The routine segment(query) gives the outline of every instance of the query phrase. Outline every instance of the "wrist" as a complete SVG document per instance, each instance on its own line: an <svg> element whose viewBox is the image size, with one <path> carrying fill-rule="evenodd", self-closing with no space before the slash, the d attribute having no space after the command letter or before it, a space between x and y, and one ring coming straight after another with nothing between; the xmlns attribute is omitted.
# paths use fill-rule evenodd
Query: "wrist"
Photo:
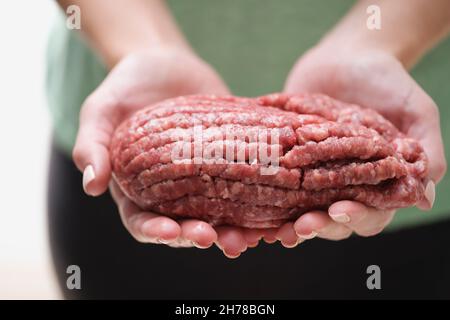
<svg viewBox="0 0 450 320"><path fill-rule="evenodd" d="M82 18L83 27L82 32L89 42L92 48L94 48L110 70L121 60L125 57L133 53L160 47L167 47L171 46L185 49L189 47L181 32L179 30L164 1L160 0L151 1L143 0L130 1L122 0L115 0L114 5L110 5L108 0L85 1L79 0L72 0L73 2L83 6L83 13ZM131 22L129 17L132 17Z"/></svg>
<svg viewBox="0 0 450 320"><path fill-rule="evenodd" d="M428 1L418 0L379 1L375 0L359 0L349 12L334 28L331 32L324 37L319 45L349 52L377 51L395 57L405 68L409 69L450 31L449 15L450 1L444 0L435 0L432 5ZM368 14L367 8L371 5L377 5L380 10L379 20L380 24L378 29L370 29L367 24Z"/></svg>
<svg viewBox="0 0 450 320"><path fill-rule="evenodd" d="M134 39L128 39L125 43L123 42L115 44L111 44L104 52L102 55L108 68L111 69L118 63L126 57L131 55L149 51L156 52L185 52L193 54L191 47L184 41L174 41L159 39L154 39L146 41L143 39L136 38Z"/></svg>
<svg viewBox="0 0 450 320"><path fill-rule="evenodd" d="M352 57L359 58L368 55L378 55L389 56L398 61L407 68L412 67L421 54L416 50L413 50L413 45L405 45L400 42L395 43L390 41L378 40L374 38L366 37L360 35L353 34L346 36L330 35L321 40L314 48L315 51L322 54L330 55L330 52L334 56L350 58Z"/></svg>

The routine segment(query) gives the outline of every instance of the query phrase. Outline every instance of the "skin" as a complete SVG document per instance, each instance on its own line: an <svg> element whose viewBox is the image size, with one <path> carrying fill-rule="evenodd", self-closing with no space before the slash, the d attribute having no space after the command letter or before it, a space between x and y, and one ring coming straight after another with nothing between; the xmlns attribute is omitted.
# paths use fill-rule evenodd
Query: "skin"
<svg viewBox="0 0 450 320"><path fill-rule="evenodd" d="M87 193L94 196L102 194L106 189L111 179L111 171L109 153L109 146L113 132L119 124L137 110L165 99L182 95L197 94L229 94L228 89L211 67L190 52L171 48L148 50L129 55L115 66L103 83L86 101L81 110L79 132L73 155L76 164L82 170L90 165L94 168L95 178L85 183L84 187ZM224 252L227 257L236 257L248 248L246 230L235 227L221 227L215 229L206 222L191 219L178 221L150 212L143 212L126 198L115 183L111 182L110 187L113 198L116 202L124 225L133 237L140 242L165 244L174 247L190 247L207 248L216 243Z"/></svg>
<svg viewBox="0 0 450 320"><path fill-rule="evenodd" d="M429 177L427 198L417 205L422 209L427 210L431 209L434 199L434 182L438 182L442 177L445 171L445 161L441 138L438 109L432 100L414 81L395 57L379 52L370 51L355 55L338 54L331 58L320 51L320 48L312 51L302 58L293 69L286 83L285 91L289 93L308 92L322 92L335 98L375 109L395 124L403 132L421 142L430 161L429 166ZM292 226L296 234L300 237L314 233L319 237L332 240L341 240L349 237L353 232L361 236L372 236L381 232L390 222L394 216L395 211L379 211L356 202L348 201L340 201L331 205L327 212L313 212L302 215ZM285 231L280 231L279 238L283 240ZM306 82L303 74L311 74Z"/></svg>
<svg viewBox="0 0 450 320"><path fill-rule="evenodd" d="M178 221L150 212L143 212L127 199L117 186L111 180L111 170L109 154L109 145L115 128L124 120L137 110L165 99L182 95L197 94L229 94L228 88L213 69L193 52L178 30L163 1L153 0L116 0L112 7L108 0L98 0L94 1L78 0L69 1L61 0L60 4L65 8L72 4L80 5L82 13L82 34L111 70L104 82L89 96L82 106L80 114L80 126L73 154L74 161L79 170L84 173L83 186L86 193L92 196L99 196L109 188L118 208L124 226L137 241L145 243L164 244L173 247L187 247L208 248L215 243L228 258L236 258L250 246L255 246L261 236L256 231L235 227L224 227L214 228L207 223L194 219ZM101 11L103 19L116 21L106 25L95 14ZM129 16L133 16L133 24L129 23Z"/></svg>
<svg viewBox="0 0 450 320"><path fill-rule="evenodd" d="M435 186L443 177L447 169L440 128L438 108L434 102L412 78L407 71L431 48L448 33L450 26L450 1L437 1L431 6L429 1L418 0L408 1L359 1L340 23L317 45L299 59L289 74L285 86L285 92L292 94L308 92L313 93L319 92L341 100L377 110L407 135L418 140L424 148L429 160L429 172L424 199L416 205L423 210L430 210L434 202ZM316 237L332 240L342 240L347 238L353 233L363 237L378 235L392 221L396 210L380 211L353 201L339 201L330 206L328 211L315 211L304 214L294 223L288 223L277 232L276 238L288 246ZM371 4L379 5L383 15L382 31L369 31L361 21L367 17L365 10Z"/></svg>
<svg viewBox="0 0 450 320"><path fill-rule="evenodd" d="M115 0L113 7L107 0L59 0L63 8L75 3L81 7L83 35L111 70L104 82L88 97L81 110L79 131L73 154L74 160L79 170L84 173L83 186L88 195L97 196L109 189L118 206L124 226L136 240L145 243L157 243L177 247L209 248L214 243L230 258L236 258L248 248L255 247L261 238L270 244L279 240L287 249L317 236L332 240L340 240L348 237L354 232L362 236L371 236L380 232L392 219L394 211L380 212L356 202L343 201L333 204L327 212L310 212L278 229L254 230L226 226L215 228L200 220L186 220L178 221L150 212L144 212L131 203L111 180L109 146L113 132L120 122L139 109L165 99L181 95L205 93L228 94L228 89L215 71L195 54L179 31L162 0ZM432 6L424 0L399 0L395 1L359 1L349 13L317 46L301 57L293 68L286 82L285 91L289 93L310 92L321 92L342 100L357 103L365 107L375 108L395 123L403 131L422 142L430 159L430 182L426 200L418 206L424 209L431 208L434 197L434 185L443 177L446 167L439 127L439 116L435 104L412 79L404 68L412 64L448 32L450 21L445 13L450 1L436 0ZM379 4L384 14L383 27L388 32L368 33L367 28L355 28L362 16L366 17L365 8L370 4ZM114 20L115 24L104 24L103 20ZM401 8L410 8L399 14ZM416 34L418 39L408 34ZM97 18L100 11L102 19ZM131 16L134 23L129 23ZM409 33L401 34L406 29Z"/></svg>

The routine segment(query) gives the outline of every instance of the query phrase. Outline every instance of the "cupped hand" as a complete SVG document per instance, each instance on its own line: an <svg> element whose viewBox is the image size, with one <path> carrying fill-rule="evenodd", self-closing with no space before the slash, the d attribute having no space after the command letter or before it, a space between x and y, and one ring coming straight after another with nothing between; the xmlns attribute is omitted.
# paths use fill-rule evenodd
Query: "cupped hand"
<svg viewBox="0 0 450 320"><path fill-rule="evenodd" d="M109 147L114 131L119 124L137 110L162 100L182 95L197 94L228 94L227 87L213 69L189 50L177 48L163 48L131 54L118 63L103 82L86 100L81 110L79 130L73 154L73 158L79 170L83 172L83 185L86 193L92 196L97 196L107 191L111 178ZM191 247L206 248L216 243L228 257L237 257L256 241L252 232L239 228L225 227L215 229L207 223L197 220L188 220L178 221L150 212L144 212L124 196L117 184L111 182L111 193L118 206L123 224L136 240L147 243L161 243L176 247Z"/></svg>
<svg viewBox="0 0 450 320"><path fill-rule="evenodd" d="M430 210L434 201L435 183L439 182L447 170L440 128L438 108L433 101L413 79L395 57L381 51L354 51L328 47L330 48L314 48L298 61L290 73L285 86L285 92L292 94L299 93L322 93L341 100L377 110L407 135L416 139L421 143L429 159L429 175L424 200L416 205L423 210ZM290 247L306 239L317 237L334 240L340 240L349 237L353 232L362 236L372 236L381 232L390 222L395 214L394 210L384 211L376 210L353 201L339 201L329 207L328 212L322 211L309 212L303 215L294 223L289 223L276 231L275 237Z"/></svg>

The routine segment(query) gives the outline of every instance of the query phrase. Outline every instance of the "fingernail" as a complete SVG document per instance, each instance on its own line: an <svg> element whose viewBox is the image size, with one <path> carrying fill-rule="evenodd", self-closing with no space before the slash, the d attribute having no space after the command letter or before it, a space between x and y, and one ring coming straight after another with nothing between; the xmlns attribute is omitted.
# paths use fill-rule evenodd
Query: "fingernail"
<svg viewBox="0 0 450 320"><path fill-rule="evenodd" d="M435 185L433 181L429 181L425 189L425 197L430 204L431 208L433 206L435 199Z"/></svg>
<svg viewBox="0 0 450 320"><path fill-rule="evenodd" d="M266 243L271 244L275 243L277 240L276 238L270 238L264 237L263 239Z"/></svg>
<svg viewBox="0 0 450 320"><path fill-rule="evenodd" d="M95 174L94 169L92 165L88 165L85 169L83 175L83 188L86 194L90 194L87 189L88 185L95 179Z"/></svg>
<svg viewBox="0 0 450 320"><path fill-rule="evenodd" d="M350 216L345 213L339 213L341 214L331 215L329 216L335 221L339 223L346 223L350 222Z"/></svg>
<svg viewBox="0 0 450 320"><path fill-rule="evenodd" d="M257 242L249 244L248 245L249 248L254 248L258 246L259 245L259 241L257 241Z"/></svg>
<svg viewBox="0 0 450 320"><path fill-rule="evenodd" d="M317 232L313 231L311 233L306 235L298 234L297 235L301 238L308 240L315 238L318 234Z"/></svg>
<svg viewBox="0 0 450 320"><path fill-rule="evenodd" d="M232 255L228 253L225 251L223 252L226 257L230 259L235 259L237 258L242 254L240 253L236 255Z"/></svg>
<svg viewBox="0 0 450 320"><path fill-rule="evenodd" d="M293 248L297 247L302 241L303 243L303 240L302 239L298 239L294 244L289 244L282 242L282 245L285 247L290 249Z"/></svg>
<svg viewBox="0 0 450 320"><path fill-rule="evenodd" d="M210 248L212 244L207 246L203 246L194 241L191 241L193 245L194 246L199 249L206 249Z"/></svg>
<svg viewBox="0 0 450 320"><path fill-rule="evenodd" d="M171 243L171 241L159 238L157 240L158 244L159 243L167 245L167 244Z"/></svg>

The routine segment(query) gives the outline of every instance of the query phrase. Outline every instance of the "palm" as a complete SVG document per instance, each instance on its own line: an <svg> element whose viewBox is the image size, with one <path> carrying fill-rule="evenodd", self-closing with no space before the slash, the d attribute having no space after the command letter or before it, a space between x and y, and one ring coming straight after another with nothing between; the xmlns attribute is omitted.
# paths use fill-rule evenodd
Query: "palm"
<svg viewBox="0 0 450 320"><path fill-rule="evenodd" d="M322 57L322 54L313 50L297 63L290 75L286 84L286 91L291 93L300 92L320 92L350 103L355 103L367 108L375 109L396 125L404 133L419 140L422 144L430 159L436 159L430 162L430 175L433 180L438 181L442 178L445 166L439 122L439 111L433 101L411 77L398 60L390 55L378 52L364 52L355 57L342 56L338 55ZM423 132L429 128L434 128L428 135Z"/></svg>
<svg viewBox="0 0 450 320"><path fill-rule="evenodd" d="M330 54L329 50L312 49L296 63L286 82L285 91L292 94L305 92L326 94L341 100L377 110L407 135L417 139L421 142L430 160L429 167L429 175L431 180L435 182L442 178L445 171L445 161L439 127L439 117L437 109L430 97L419 87L402 66L393 56L379 52L365 52L357 54L347 52ZM367 208L358 203L349 201L342 201L334 204L325 212L314 212L303 215L293 226L297 234L317 234L324 238L337 240L346 238L353 232L366 236L377 234L391 221L394 212L379 212L371 208ZM423 209L429 209L434 199L434 183L430 182L427 186L428 193L425 200L417 205Z"/></svg>
<svg viewBox="0 0 450 320"><path fill-rule="evenodd" d="M358 104L364 107L375 109L403 130L407 128L406 120L412 120L412 115L406 107L415 88L415 83L399 62L391 56L381 53L365 54L358 59L353 57L346 60L340 57L327 57L325 64L310 53L295 66L286 84L286 91L291 92L306 91L311 92L320 92L341 100Z"/></svg>
<svg viewBox="0 0 450 320"><path fill-rule="evenodd" d="M210 94L227 94L228 90L226 86L214 71L206 64L195 56L177 51L150 51L131 55L118 64L109 75L102 86L109 91L115 100L121 120L137 110L165 99L182 95L205 93Z"/></svg>
<svg viewBox="0 0 450 320"><path fill-rule="evenodd" d="M86 101L81 112L79 136L74 151L74 160L82 172L89 164L95 168L96 179L87 185L86 189L90 194L97 195L102 193L106 188L111 175L110 161L108 152L110 140L115 128L135 111L165 99L181 95L198 94L228 94L228 89L212 68L188 51L166 49L143 52L131 55L119 63L100 86ZM259 235L253 231L230 227L215 228L204 222L190 219L178 221L150 212L143 212L126 198L116 184L112 183L110 187L111 193L118 206L123 223L133 237L142 242L161 243L176 247L192 247L207 248L215 242L228 257L236 257L248 247L259 241Z"/></svg>

